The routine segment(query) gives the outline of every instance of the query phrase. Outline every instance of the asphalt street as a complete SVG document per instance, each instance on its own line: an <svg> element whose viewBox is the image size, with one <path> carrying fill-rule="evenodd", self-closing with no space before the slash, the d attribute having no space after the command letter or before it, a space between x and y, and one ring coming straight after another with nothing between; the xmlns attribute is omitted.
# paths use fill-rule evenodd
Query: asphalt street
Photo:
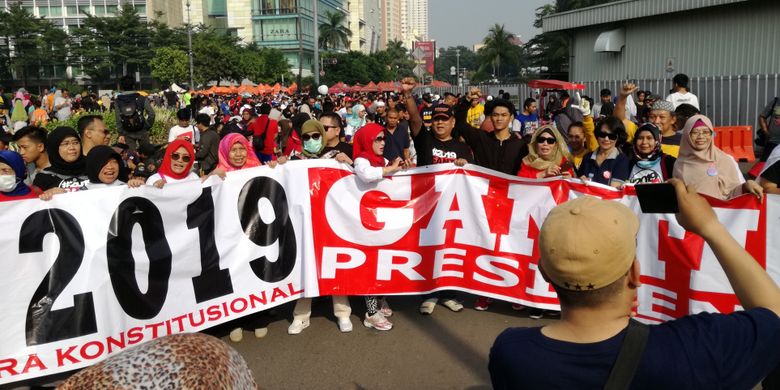
<svg viewBox="0 0 780 390"><path fill-rule="evenodd" d="M494 302L488 311L480 312L473 309L474 296L463 295L464 310L456 313L439 304L432 315L420 315L417 309L421 297L389 297L388 301L395 314L391 318L394 325L393 330L382 332L362 326L365 307L362 297L351 297L353 329L352 333L339 333L329 298L315 299L312 310L311 326L298 335L287 335L287 328L292 319L292 304L275 308L267 337L257 340L251 330L245 330L243 340L236 344L227 338L227 330L221 330L223 340L233 346L243 355L253 372L259 386L266 389L491 389L487 367L489 350L496 336L507 327L528 326L539 326L555 319L532 320L528 318L528 311L514 311L507 302Z"/></svg>

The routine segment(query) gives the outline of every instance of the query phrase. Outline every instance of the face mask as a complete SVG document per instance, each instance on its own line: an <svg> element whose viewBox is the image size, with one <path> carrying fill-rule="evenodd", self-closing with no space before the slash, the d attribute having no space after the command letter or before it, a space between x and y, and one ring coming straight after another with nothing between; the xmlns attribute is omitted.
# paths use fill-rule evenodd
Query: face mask
<svg viewBox="0 0 780 390"><path fill-rule="evenodd" d="M317 153L321 150L322 146L322 138L321 138L317 140L312 139L305 141L304 140L303 146L306 151L310 153Z"/></svg>
<svg viewBox="0 0 780 390"><path fill-rule="evenodd" d="M9 192L13 191L16 187L17 181L17 177L14 175L0 175L0 192Z"/></svg>

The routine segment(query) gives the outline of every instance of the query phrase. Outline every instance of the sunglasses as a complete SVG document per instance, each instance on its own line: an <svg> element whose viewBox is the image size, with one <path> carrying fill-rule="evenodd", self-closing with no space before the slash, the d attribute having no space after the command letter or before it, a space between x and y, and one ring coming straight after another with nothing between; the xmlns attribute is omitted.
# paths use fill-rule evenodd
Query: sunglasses
<svg viewBox="0 0 780 390"><path fill-rule="evenodd" d="M333 126L323 125L324 128L327 132L330 129L336 128L340 129L340 126Z"/></svg>
<svg viewBox="0 0 780 390"><path fill-rule="evenodd" d="M320 139L321 138L321 134L319 133L313 133L311 134L304 134L302 135L302 139L303 141L307 141L312 139L315 140L315 141Z"/></svg>
<svg viewBox="0 0 780 390"><path fill-rule="evenodd" d="M548 137L541 137L537 138L537 144L544 144L553 145L558 141L554 138Z"/></svg>
<svg viewBox="0 0 780 390"><path fill-rule="evenodd" d="M178 161L180 158L184 163L190 162L191 158L191 156L187 154L185 155L181 155L177 153L172 153L171 156L171 160L176 161Z"/></svg>
<svg viewBox="0 0 780 390"><path fill-rule="evenodd" d="M618 136L617 134L613 133L609 133L601 131L598 131L594 133L597 138L607 138L611 140L617 140Z"/></svg>
<svg viewBox="0 0 780 390"><path fill-rule="evenodd" d="M376 143L384 142L385 141L385 137L383 136L379 136L375 138L374 141Z"/></svg>

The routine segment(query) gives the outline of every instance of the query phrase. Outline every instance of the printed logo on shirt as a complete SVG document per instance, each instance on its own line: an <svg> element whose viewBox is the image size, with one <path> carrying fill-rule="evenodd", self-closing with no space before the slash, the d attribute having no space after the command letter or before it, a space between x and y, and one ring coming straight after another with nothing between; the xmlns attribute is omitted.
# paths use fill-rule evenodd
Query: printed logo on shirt
<svg viewBox="0 0 780 390"><path fill-rule="evenodd" d="M87 185L90 181L87 179L81 180L77 178L69 178L71 179L66 179L62 181L58 186L63 189L67 192L75 192L87 189Z"/></svg>
<svg viewBox="0 0 780 390"><path fill-rule="evenodd" d="M655 170L651 169L643 169L636 173L629 181L631 183L638 184L661 183L663 180Z"/></svg>
<svg viewBox="0 0 780 390"><path fill-rule="evenodd" d="M433 147L432 150L432 164L446 163L450 163L455 161L458 157L456 152L452 151L447 151L443 150Z"/></svg>

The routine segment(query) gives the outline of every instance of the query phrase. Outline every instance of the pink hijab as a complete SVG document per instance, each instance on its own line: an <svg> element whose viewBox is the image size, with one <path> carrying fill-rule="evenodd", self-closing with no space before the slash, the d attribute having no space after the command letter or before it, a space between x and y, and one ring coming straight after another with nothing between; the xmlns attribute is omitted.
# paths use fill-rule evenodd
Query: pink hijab
<svg viewBox="0 0 780 390"><path fill-rule="evenodd" d="M243 135L236 133L230 133L222 139L219 145L219 162L217 168L221 169L227 172L260 166L261 164L254 152L252 147L247 139ZM235 166L230 163L229 156L230 149L237 143L239 143L247 149L247 157L244 166Z"/></svg>
<svg viewBox="0 0 780 390"><path fill-rule="evenodd" d="M732 157L714 145L714 128L710 119L703 115L696 115L687 120L682 134L679 155L674 166L673 177L680 179L687 185L692 186L700 193L719 199L725 200L741 193L740 174ZM713 134L706 149L697 151L694 147L689 134L698 125L706 126Z"/></svg>

